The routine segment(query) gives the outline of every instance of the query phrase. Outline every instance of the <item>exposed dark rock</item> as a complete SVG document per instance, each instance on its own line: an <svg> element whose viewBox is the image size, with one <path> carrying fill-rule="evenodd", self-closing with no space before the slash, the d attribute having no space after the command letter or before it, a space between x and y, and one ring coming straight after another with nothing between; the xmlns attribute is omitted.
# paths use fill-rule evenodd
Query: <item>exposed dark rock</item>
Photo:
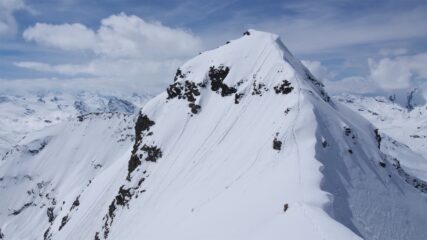
<svg viewBox="0 0 427 240"><path fill-rule="evenodd" d="M348 127L344 127L344 132L346 136L349 136L352 132L352 130Z"/></svg>
<svg viewBox="0 0 427 240"><path fill-rule="evenodd" d="M102 165L100 164L95 164L94 163L93 168L96 169L102 168Z"/></svg>
<svg viewBox="0 0 427 240"><path fill-rule="evenodd" d="M324 90L320 90L320 93L324 101L329 102L330 102L330 97Z"/></svg>
<svg viewBox="0 0 427 240"><path fill-rule="evenodd" d="M278 94L289 94L293 89L293 87L292 87L290 82L286 80L283 80L282 83L274 87L274 89L277 95Z"/></svg>
<svg viewBox="0 0 427 240"><path fill-rule="evenodd" d="M139 158L135 153L135 155L133 154L130 159L128 163L128 173L127 180L130 181L130 176L133 171L141 164L141 162Z"/></svg>
<svg viewBox="0 0 427 240"><path fill-rule="evenodd" d="M132 196L131 192L129 191L132 189L125 189L124 186L121 186L119 190L118 194L115 198L116 202L117 205L124 206L131 200Z"/></svg>
<svg viewBox="0 0 427 240"><path fill-rule="evenodd" d="M202 88L206 88L208 84L209 80L210 79L206 78L201 82L197 83L197 87L198 86Z"/></svg>
<svg viewBox="0 0 427 240"><path fill-rule="evenodd" d="M326 140L324 139L322 139L322 147L325 148L329 145L328 144Z"/></svg>
<svg viewBox="0 0 427 240"><path fill-rule="evenodd" d="M350 149L347 151L351 154L353 154L353 151Z"/></svg>
<svg viewBox="0 0 427 240"><path fill-rule="evenodd" d="M68 221L69 220L68 215L67 215L63 217L61 221L61 224L58 230L60 231L66 224Z"/></svg>
<svg viewBox="0 0 427 240"><path fill-rule="evenodd" d="M111 219L110 225L112 223L113 219L115 216L115 210L117 209L115 204L115 200L113 200L109 207L108 215Z"/></svg>
<svg viewBox="0 0 427 240"><path fill-rule="evenodd" d="M0 227L0 239L4 239L4 234L1 229Z"/></svg>
<svg viewBox="0 0 427 240"><path fill-rule="evenodd" d="M103 228L104 232L104 239L108 238L109 231L115 217L115 211L117 210L117 206L121 206L123 207L127 205L128 203L132 198L132 194L131 189L127 189L123 184L119 189L118 193L114 199L109 206L108 214L102 218L105 220ZM99 238L99 234L98 231L95 235L95 239Z"/></svg>
<svg viewBox="0 0 427 240"><path fill-rule="evenodd" d="M139 188L145 180L144 176L143 178L141 178L138 182L137 188Z"/></svg>
<svg viewBox="0 0 427 240"><path fill-rule="evenodd" d="M319 87L320 93L321 96L324 101L329 102L330 102L330 96L322 89L324 86L325 85L318 80L308 71L306 71L306 75L309 81L311 81L313 85Z"/></svg>
<svg viewBox="0 0 427 240"><path fill-rule="evenodd" d="M156 123L155 122L151 120L144 114L140 113L136 122L135 129L135 141L132 152L131 157L128 163L128 173L127 180L131 181L130 180L130 176L133 171L142 163L137 155L137 152L142 140L142 133L145 132L149 131L150 127L154 125Z"/></svg>
<svg viewBox="0 0 427 240"><path fill-rule="evenodd" d="M172 84L168 87L167 92L168 96L167 99L171 99L175 98L187 100L189 102L189 106L193 114L198 114L196 113L200 112L201 106L195 104L196 98L196 97L200 95L200 90L199 92L198 86L205 87L205 86L200 84L196 85L194 82L188 81L184 81L184 85L180 82L176 82Z"/></svg>
<svg viewBox="0 0 427 240"><path fill-rule="evenodd" d="M199 96L200 94L200 92L197 86L194 82L186 81L185 82L184 95L189 102L195 102L196 100L196 96Z"/></svg>
<svg viewBox="0 0 427 240"><path fill-rule="evenodd" d="M132 152L131 159L129 160L127 181L131 182L131 174L141 163L142 156L145 156L146 161L156 162L158 158L162 158L162 151L156 146L151 146L144 144L141 148L143 137L154 134L150 131L150 127L156 123L143 114L139 114L135 128L135 143ZM136 185L128 187L122 185L119 189L117 194L112 201L108 208L108 212L103 219L104 223L102 227L103 238L107 239L116 214L116 212L119 206L123 207L128 206L129 201L134 197L137 198L139 193L145 192L145 190L139 192L139 190L146 177L141 177ZM100 232L96 232L95 239L100 239ZM142 173L144 176L147 172L145 169Z"/></svg>
<svg viewBox="0 0 427 240"><path fill-rule="evenodd" d="M273 143L273 149L280 151L282 146L282 142L276 138L274 138Z"/></svg>
<svg viewBox="0 0 427 240"><path fill-rule="evenodd" d="M250 32L248 31L246 31L242 34L248 36L250 35Z"/></svg>
<svg viewBox="0 0 427 240"><path fill-rule="evenodd" d="M9 215L15 215L15 216L20 214L22 211L31 206L35 206L36 205L32 202L27 202L29 203L25 203L22 207L17 210L15 210Z"/></svg>
<svg viewBox="0 0 427 240"><path fill-rule="evenodd" d="M224 80L228 74L230 70L229 67L226 67L222 65L217 68L213 66L210 67L208 74L209 78L211 81L211 90L221 94L222 97L228 96L237 92L237 88L231 87L223 83Z"/></svg>
<svg viewBox="0 0 427 240"><path fill-rule="evenodd" d="M40 152L46 147L47 143L48 142L42 141L44 142L41 142L39 147L35 149L29 149L28 152L33 155L38 154Z"/></svg>
<svg viewBox="0 0 427 240"><path fill-rule="evenodd" d="M53 207L49 207L48 209L47 207L47 211L48 221L51 225L52 224L55 218L54 211L53 213L54 209Z"/></svg>
<svg viewBox="0 0 427 240"><path fill-rule="evenodd" d="M78 196L77 197L72 204L71 209L70 207L70 211L79 206L80 204L80 203L79 199L80 195Z"/></svg>
<svg viewBox="0 0 427 240"><path fill-rule="evenodd" d="M324 87L324 84L319 81L308 72L306 72L306 75L309 80L315 85L319 87Z"/></svg>
<svg viewBox="0 0 427 240"><path fill-rule="evenodd" d="M287 203L285 204L284 205L284 211L285 213L288 209L289 208L289 204Z"/></svg>
<svg viewBox="0 0 427 240"><path fill-rule="evenodd" d="M246 80L242 79L238 81L236 85L238 87L242 85L245 81Z"/></svg>
<svg viewBox="0 0 427 240"><path fill-rule="evenodd" d="M384 168L386 167L386 163L381 161L380 160L379 165Z"/></svg>
<svg viewBox="0 0 427 240"><path fill-rule="evenodd" d="M180 79L182 79L186 77L186 75L182 73L181 69L178 68L174 78L174 82L175 82Z"/></svg>
<svg viewBox="0 0 427 240"><path fill-rule="evenodd" d="M376 129L374 131L377 143L377 146L379 150L381 146L381 141L382 139L379 133L379 131L380 130Z"/></svg>
<svg viewBox="0 0 427 240"><path fill-rule="evenodd" d="M50 231L51 227L50 227L44 232L43 236L44 240L48 240L51 239L52 235L52 233L50 233Z"/></svg>
<svg viewBox="0 0 427 240"><path fill-rule="evenodd" d="M166 89L166 91L168 96L167 99L172 99L178 97L178 99L181 99L182 97L182 93L184 89L184 88L181 83L182 82L176 82L172 84Z"/></svg>
<svg viewBox="0 0 427 240"><path fill-rule="evenodd" d="M144 144L141 150L147 153L147 155L145 159L147 161L156 162L158 158L160 158L162 157L162 153L161 149L156 146L149 146Z"/></svg>
<svg viewBox="0 0 427 240"><path fill-rule="evenodd" d="M168 96L167 99L171 99L175 98L182 99L187 99L188 102L195 102L196 100L196 96L200 96L200 92L197 85L193 82L187 80L187 81L184 82L184 86L181 82L176 82L172 84L167 88L167 92Z"/></svg>
<svg viewBox="0 0 427 240"><path fill-rule="evenodd" d="M252 95L258 95L262 96L263 91L268 91L268 88L265 87L265 84L261 83L259 83L257 84L255 80L253 83Z"/></svg>
<svg viewBox="0 0 427 240"><path fill-rule="evenodd" d="M288 114L290 112L291 108L287 108L284 112L286 114Z"/></svg>
<svg viewBox="0 0 427 240"><path fill-rule="evenodd" d="M95 240L101 240L99 236L99 232L96 232L94 239Z"/></svg>
<svg viewBox="0 0 427 240"><path fill-rule="evenodd" d="M201 106L193 103L190 103L189 106L190 108L192 113L194 114L198 114L201 110Z"/></svg>
<svg viewBox="0 0 427 240"><path fill-rule="evenodd" d="M245 95L243 93L237 94L237 93L233 96L235 96L234 102L236 103L234 104L239 104L242 97L243 96Z"/></svg>
<svg viewBox="0 0 427 240"><path fill-rule="evenodd" d="M410 135L411 138L426 138L426 136L424 135L420 135L422 136L418 135L414 134L415 135Z"/></svg>

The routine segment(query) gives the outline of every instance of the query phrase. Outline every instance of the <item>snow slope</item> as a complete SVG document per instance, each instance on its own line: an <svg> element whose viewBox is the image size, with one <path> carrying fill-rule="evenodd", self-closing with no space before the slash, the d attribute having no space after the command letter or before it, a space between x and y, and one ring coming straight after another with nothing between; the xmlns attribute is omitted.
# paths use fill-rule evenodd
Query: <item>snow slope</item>
<svg viewBox="0 0 427 240"><path fill-rule="evenodd" d="M9 197L1 199L0 226L4 239L271 239L426 239L427 208L424 182L412 176L399 166L393 157L380 152L382 139L370 123L341 104L330 99L320 82L289 52L276 35L250 30L242 37L216 49L202 53L180 67L173 82L166 91L148 102L136 119L133 145L127 140L120 142L114 134L118 129L129 128L121 118L104 119L96 116L92 119L69 123L60 130L54 128L30 136L17 148L38 150L34 157L17 149L0 162L1 174L10 176L0 194ZM99 161L102 168L88 167L92 159L96 165ZM413 178L421 185L417 187L409 183ZM35 194L24 192L33 186ZM39 189L36 183L45 182Z"/></svg>
<svg viewBox="0 0 427 240"><path fill-rule="evenodd" d="M100 173L114 165L128 150L134 139L134 122L132 116L122 113L102 113L98 114L89 114L78 119L74 119L48 127L28 135L16 146L6 154L0 162L0 193L1 197L0 216L0 227L4 235L4 239L43 239L44 232L50 225L52 217L62 214L66 214L81 193L88 189L95 177L99 178ZM109 188L108 181L104 181L104 188ZM92 211L97 210L93 206Z"/></svg>

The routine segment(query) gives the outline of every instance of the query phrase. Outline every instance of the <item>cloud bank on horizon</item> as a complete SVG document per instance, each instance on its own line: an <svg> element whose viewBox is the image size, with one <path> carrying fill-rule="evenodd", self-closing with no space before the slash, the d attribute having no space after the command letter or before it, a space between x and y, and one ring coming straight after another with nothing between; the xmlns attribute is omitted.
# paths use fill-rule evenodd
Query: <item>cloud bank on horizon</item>
<svg viewBox="0 0 427 240"><path fill-rule="evenodd" d="M291 51L295 53L314 74L324 82L333 94L348 92L364 94L382 94L414 88L427 89L427 27L427 3L420 0L398 1L343 1L329 0L320 2L311 0L301 1L292 0L264 2L255 0L245 1L161 1L157 2L128 0L117 3L107 2L101 5L80 0L63 0L53 3L46 1L0 0L0 83L3 91L79 90L133 92L159 92L170 82L177 67L189 58L204 50L213 48L230 39L238 37L247 27L278 33Z"/></svg>

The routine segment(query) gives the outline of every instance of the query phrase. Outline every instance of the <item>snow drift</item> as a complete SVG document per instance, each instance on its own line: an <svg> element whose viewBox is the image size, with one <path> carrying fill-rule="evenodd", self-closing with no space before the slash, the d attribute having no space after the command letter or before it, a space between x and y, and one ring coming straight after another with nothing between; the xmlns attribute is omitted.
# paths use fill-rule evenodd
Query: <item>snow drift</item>
<svg viewBox="0 0 427 240"><path fill-rule="evenodd" d="M167 90L147 103L135 118L93 116L72 121L67 125L30 136L21 149L39 149L35 154L21 151L8 154L0 163L2 182L0 216L2 239L274 239L427 239L425 182L409 174L400 167L398 160L380 151L383 140L376 129L363 118L329 98L322 85L287 49L276 35L250 30L242 37L216 49L202 53L181 66ZM130 137L122 141L117 132L126 131L133 125L132 133L123 134ZM419 185L410 184L414 179Z"/></svg>

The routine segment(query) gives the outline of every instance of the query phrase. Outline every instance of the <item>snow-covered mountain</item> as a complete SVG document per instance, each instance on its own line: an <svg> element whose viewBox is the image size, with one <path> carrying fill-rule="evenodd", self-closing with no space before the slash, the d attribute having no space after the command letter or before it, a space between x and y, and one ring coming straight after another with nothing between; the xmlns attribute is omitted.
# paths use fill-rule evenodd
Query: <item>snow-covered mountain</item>
<svg viewBox="0 0 427 240"><path fill-rule="evenodd" d="M108 96L87 92L83 92L75 94L51 92L43 94L9 95L4 94L0 95L0 155L13 146L26 134L79 116L91 113L118 112L131 114L138 112L139 109L149 98L142 95L122 96L118 97L114 96Z"/></svg>
<svg viewBox="0 0 427 240"><path fill-rule="evenodd" d="M417 107L422 106L426 104L426 100L423 91L417 88L408 88L410 89L405 89L397 91L394 92L389 94L388 99L389 101L397 104L410 111Z"/></svg>
<svg viewBox="0 0 427 240"><path fill-rule="evenodd" d="M360 114L372 123L379 129L379 133L389 140L388 144L384 144L382 150L386 152L395 152L399 154L405 154L410 148L411 155L403 158L410 160L403 163L412 173L427 182L427 106L423 105L410 108L405 107L388 98L380 97L371 97L346 94L334 97L334 98Z"/></svg>
<svg viewBox="0 0 427 240"><path fill-rule="evenodd" d="M380 132L384 133L390 136L394 139L409 146L413 150L427 159L427 105L422 105L409 109L394 102L387 98L381 97L370 97L345 94L335 97L337 101L342 102L350 108L359 113L379 128Z"/></svg>
<svg viewBox="0 0 427 240"><path fill-rule="evenodd" d="M383 145L393 144L393 140L383 136L365 119L329 97L321 84L287 49L276 35L250 30L243 37L218 48L198 55L179 68L173 82L166 91L149 101L135 118L125 114L91 114L30 134L0 161L0 196L0 226L2 239L246 239L426 239L427 184L407 166L413 154L410 149L382 152Z"/></svg>

